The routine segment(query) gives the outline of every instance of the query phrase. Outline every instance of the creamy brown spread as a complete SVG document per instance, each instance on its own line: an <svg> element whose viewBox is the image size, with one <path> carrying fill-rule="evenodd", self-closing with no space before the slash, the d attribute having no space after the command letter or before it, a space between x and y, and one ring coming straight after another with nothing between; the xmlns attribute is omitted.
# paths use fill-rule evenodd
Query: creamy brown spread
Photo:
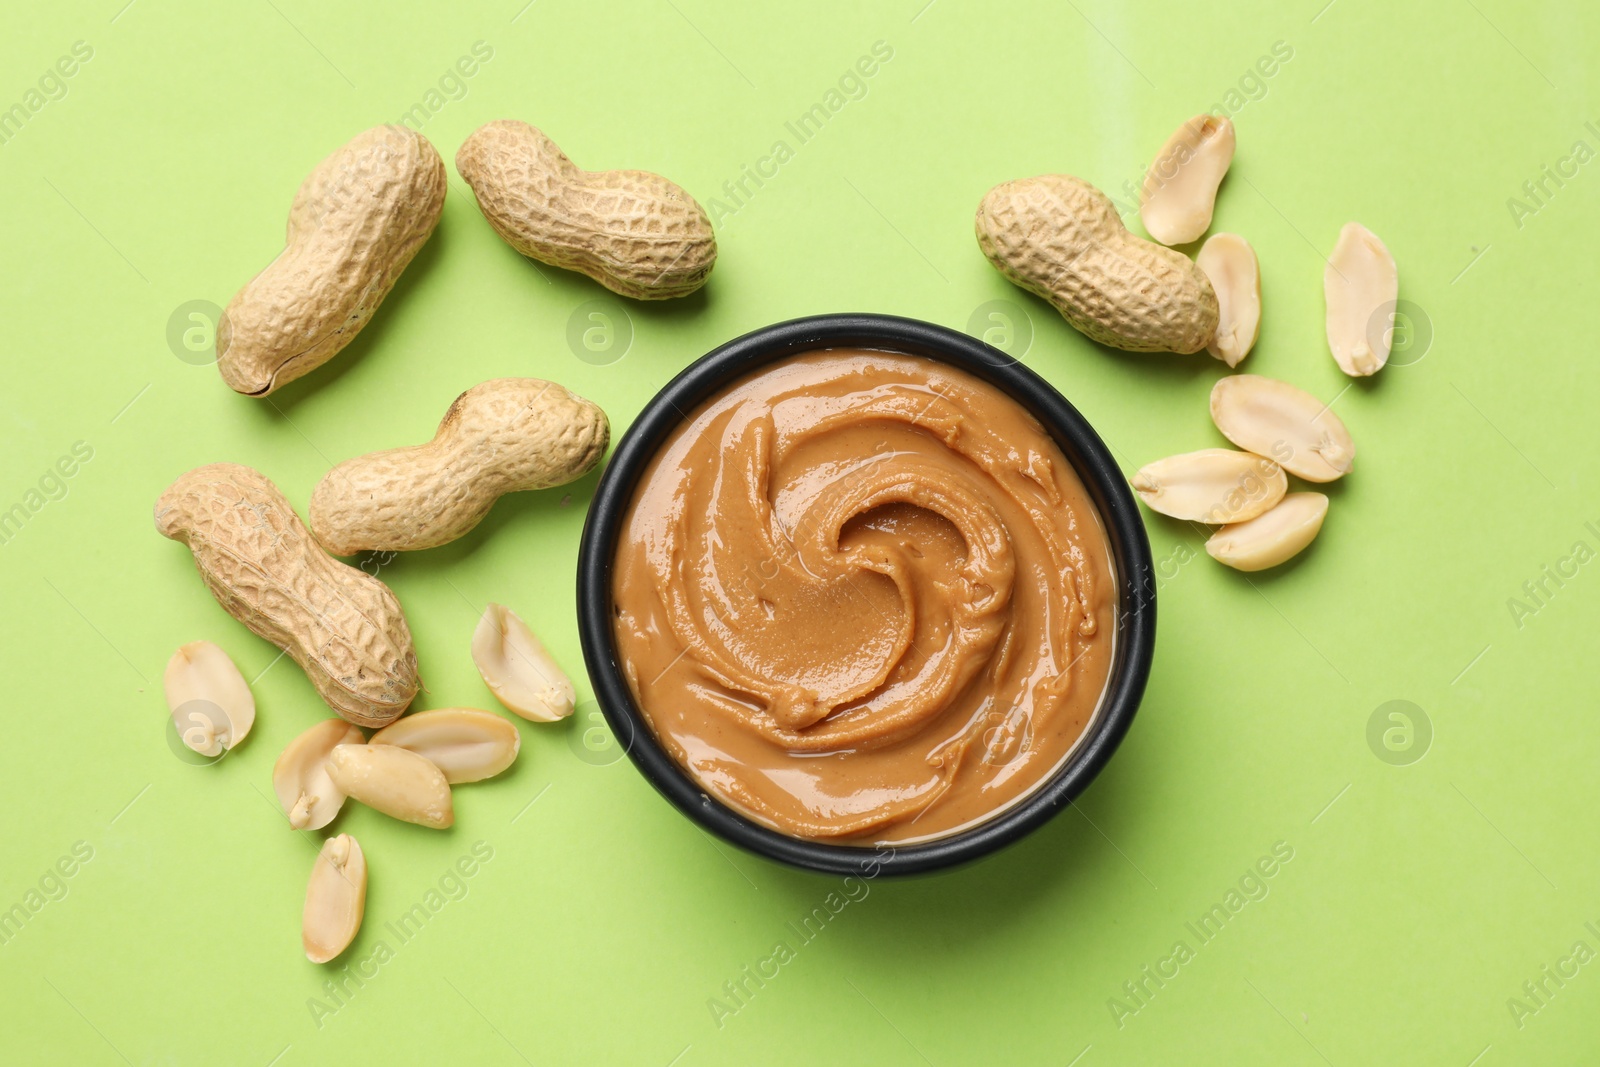
<svg viewBox="0 0 1600 1067"><path fill-rule="evenodd" d="M791 358L752 373L706 401L667 439L640 481L619 541L613 592L617 650L635 697L665 749L711 793L781 832L814 838L904 842L945 834L982 820L1029 792L1061 764L1090 723L1105 688L1115 628L1111 556L1098 515L1070 464L1036 420L998 389L936 360L876 351L826 350Z"/></svg>

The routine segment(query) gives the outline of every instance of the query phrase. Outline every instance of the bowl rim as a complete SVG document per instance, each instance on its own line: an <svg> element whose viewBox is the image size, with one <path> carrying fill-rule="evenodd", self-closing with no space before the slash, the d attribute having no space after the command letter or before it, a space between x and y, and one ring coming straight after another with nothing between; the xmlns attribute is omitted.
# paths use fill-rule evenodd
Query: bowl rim
<svg viewBox="0 0 1600 1067"><path fill-rule="evenodd" d="M616 740L645 779L673 805L702 828L745 850L795 867L823 873L867 877L923 873L968 863L1017 841L1045 823L1082 792L1108 762L1128 730L1142 698L1153 659L1156 621L1154 569L1144 522L1125 479L1104 441L1070 402L1041 376L1009 355L969 335L925 321L871 312L806 316L759 328L722 344L689 365L655 394L619 439L596 488L582 531L577 568L577 607L581 648L596 700ZM936 839L912 844L857 845L794 837L765 826L710 794L663 749L637 704L619 665L612 630L611 580L617 541L637 484L665 438L703 401L731 382L770 363L809 351L852 346L928 357L955 366L1001 389L1033 415L1063 450L1099 512L1117 571L1118 615L1113 659L1099 712L1067 759L1031 791L981 823Z"/></svg>

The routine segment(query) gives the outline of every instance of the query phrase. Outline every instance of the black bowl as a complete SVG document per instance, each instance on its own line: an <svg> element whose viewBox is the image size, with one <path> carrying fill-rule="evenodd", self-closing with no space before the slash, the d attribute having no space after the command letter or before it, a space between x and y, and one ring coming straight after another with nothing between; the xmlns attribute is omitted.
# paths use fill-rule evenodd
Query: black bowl
<svg viewBox="0 0 1600 1067"><path fill-rule="evenodd" d="M867 877L926 872L965 863L1012 843L1044 823L1080 793L1108 761L1128 729L1144 692L1154 652L1155 590L1151 552L1141 516L1118 466L1090 424L1048 382L1004 353L968 335L922 321L874 314L841 314L803 318L762 328L725 344L690 365L656 395L620 439L589 508L579 553L577 593L580 636L588 672L599 704L616 739L648 781L688 817L729 842L771 859L819 872ZM1065 762L1031 792L979 825L927 842L871 848L794 837L764 826L710 795L661 747L635 700L618 663L612 629L612 573L617 540L640 477L662 443L698 405L731 382L768 363L808 351L843 347L878 349L926 357L948 363L1000 388L1030 412L1054 438L1076 471L1098 509L1108 537L1118 584L1118 626L1106 694L1084 735Z"/></svg>

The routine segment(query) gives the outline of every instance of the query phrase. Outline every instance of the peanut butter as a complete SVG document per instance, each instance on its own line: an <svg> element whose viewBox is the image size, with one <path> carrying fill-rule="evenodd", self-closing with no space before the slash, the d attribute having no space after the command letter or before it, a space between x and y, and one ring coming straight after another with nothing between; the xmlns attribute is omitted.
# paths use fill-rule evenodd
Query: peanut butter
<svg viewBox="0 0 1600 1067"><path fill-rule="evenodd" d="M1075 471L1037 421L1002 391L940 361L879 351L823 350L780 361L733 383L695 410L662 446L639 483L619 540L613 588L617 650L634 696L663 746L711 794L786 834L861 842L925 840L975 824L1027 794L1064 761L1097 711L1113 657L1115 584L1106 533Z"/></svg>

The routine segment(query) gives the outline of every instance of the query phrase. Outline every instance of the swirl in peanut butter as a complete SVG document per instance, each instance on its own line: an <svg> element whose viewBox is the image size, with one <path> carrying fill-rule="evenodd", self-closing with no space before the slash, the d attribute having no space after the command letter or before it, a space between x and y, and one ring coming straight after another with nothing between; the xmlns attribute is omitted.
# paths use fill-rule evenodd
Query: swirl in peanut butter
<svg viewBox="0 0 1600 1067"><path fill-rule="evenodd" d="M954 368L926 358L872 351L826 350L780 361L721 391L690 415L661 448L639 484L619 541L613 587L616 643L631 689L662 745L707 791L782 832L812 838L902 842L939 836L981 820L1028 793L1060 765L1085 731L1105 689L1115 629L1110 555L1099 517L1070 464L1036 421L1002 391Z"/></svg>

